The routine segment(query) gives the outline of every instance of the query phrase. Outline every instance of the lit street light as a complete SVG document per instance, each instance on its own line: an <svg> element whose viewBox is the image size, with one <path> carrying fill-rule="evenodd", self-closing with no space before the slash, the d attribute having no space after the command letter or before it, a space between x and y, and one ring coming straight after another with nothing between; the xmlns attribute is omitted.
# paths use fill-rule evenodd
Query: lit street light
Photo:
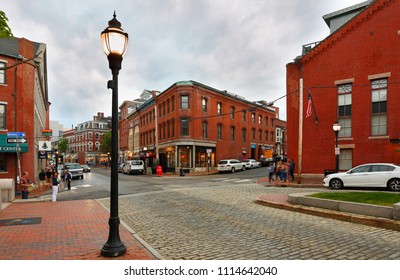
<svg viewBox="0 0 400 280"><path fill-rule="evenodd" d="M110 203L109 236L107 241L101 250L101 255L107 257L115 257L123 255L126 253L126 247L120 239L119 232L119 226L120 222L118 214L118 75L121 67L123 56L127 50L128 40L128 34L121 28L121 24L116 18L115 11L113 17L108 23L108 27L101 33L101 38L104 52L107 56L109 63L109 67L112 72L113 80L108 82L108 88L112 90L112 120L111 159L111 180Z"/></svg>
<svg viewBox="0 0 400 280"><path fill-rule="evenodd" d="M338 147L338 135L341 128L341 126L339 122L337 120L333 125L333 129L335 133L336 140L335 147L336 165L336 174L339 170L339 159L340 151Z"/></svg>

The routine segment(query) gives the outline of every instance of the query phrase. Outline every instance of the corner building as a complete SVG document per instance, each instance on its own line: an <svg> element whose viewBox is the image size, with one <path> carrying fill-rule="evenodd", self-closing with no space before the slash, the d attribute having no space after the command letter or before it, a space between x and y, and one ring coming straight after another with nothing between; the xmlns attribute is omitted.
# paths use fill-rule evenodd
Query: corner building
<svg viewBox="0 0 400 280"><path fill-rule="evenodd" d="M335 169L335 154L336 138L332 127L337 120L342 125L338 135L339 159L339 170L346 170L357 165L372 162L387 162L400 163L400 117L399 113L400 91L400 0L377 0L362 3L324 16L325 21L330 25L339 22L341 18L350 19L331 31L330 36L314 46L303 46L303 54L287 65L287 98L288 156L294 158L303 173L322 174L327 169ZM306 115L310 94L313 106L312 115L308 117ZM356 12L351 17L347 15L352 11Z"/></svg>
<svg viewBox="0 0 400 280"><path fill-rule="evenodd" d="M123 139L119 141L129 142L126 146L133 147L131 153L134 157L144 159L148 167L162 166L163 172L178 172L181 166L186 172L205 171L216 167L219 160L229 158L240 159L251 158L258 159L267 151L273 150L275 146L275 132L274 123L279 114L279 108L266 106L256 102L250 102L239 96L225 91L218 90L194 81L182 81L174 84L161 93L153 92L153 96L139 106L123 120L124 124L121 128L120 135L129 135L128 141Z"/></svg>

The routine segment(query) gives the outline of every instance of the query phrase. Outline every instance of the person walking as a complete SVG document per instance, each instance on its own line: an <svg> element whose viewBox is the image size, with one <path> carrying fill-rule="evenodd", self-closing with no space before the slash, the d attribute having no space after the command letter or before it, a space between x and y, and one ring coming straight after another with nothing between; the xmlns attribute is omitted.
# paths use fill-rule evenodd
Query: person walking
<svg viewBox="0 0 400 280"><path fill-rule="evenodd" d="M273 162L271 162L268 168L269 176L269 183L272 181L270 180L275 181L273 178L273 175L275 171L275 167Z"/></svg>
<svg viewBox="0 0 400 280"><path fill-rule="evenodd" d="M70 191L71 189L71 185L72 175L70 171L68 170L66 170L64 177L64 179L67 183L68 190Z"/></svg>
<svg viewBox="0 0 400 280"><path fill-rule="evenodd" d="M28 187L30 186L28 176L29 175L27 171L25 171L20 179L21 195L23 200L24 199L28 199L28 193L29 195Z"/></svg>
<svg viewBox="0 0 400 280"><path fill-rule="evenodd" d="M42 193L43 190L43 186L45 191L46 189L46 173L42 168L42 170L39 174L39 179L40 181L39 188Z"/></svg>
<svg viewBox="0 0 400 280"><path fill-rule="evenodd" d="M292 158L291 160L290 158L289 163L289 180L294 181L294 170L295 164Z"/></svg>
<svg viewBox="0 0 400 280"><path fill-rule="evenodd" d="M56 202L57 194L58 194L59 182L60 184L58 177L58 173L56 172L54 172L52 176L52 201L55 202Z"/></svg>
<svg viewBox="0 0 400 280"><path fill-rule="evenodd" d="M53 175L52 169L49 165L46 170L47 185L50 187L52 186L52 173Z"/></svg>

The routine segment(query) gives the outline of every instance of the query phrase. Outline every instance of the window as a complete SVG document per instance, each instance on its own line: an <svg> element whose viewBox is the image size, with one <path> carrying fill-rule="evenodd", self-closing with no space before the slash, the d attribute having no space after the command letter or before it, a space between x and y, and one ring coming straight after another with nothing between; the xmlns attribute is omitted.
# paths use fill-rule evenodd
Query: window
<svg viewBox="0 0 400 280"><path fill-rule="evenodd" d="M352 112L352 85L350 84L346 84L344 85L339 85L338 88L338 120L341 125L341 128L339 132L339 137L351 137L352 133L351 134L352 126L352 118L351 120Z"/></svg>
<svg viewBox="0 0 400 280"><path fill-rule="evenodd" d="M90 132L88 134L88 140L93 140L93 134L94 133Z"/></svg>
<svg viewBox="0 0 400 280"><path fill-rule="evenodd" d="M5 130L6 128L6 105L4 104L0 104L0 129Z"/></svg>
<svg viewBox="0 0 400 280"><path fill-rule="evenodd" d="M203 96L202 101L202 110L203 112L207 112L207 98L204 98Z"/></svg>
<svg viewBox="0 0 400 280"><path fill-rule="evenodd" d="M172 97L171 102L172 107L171 105L171 111L174 112L175 110L175 99L176 98Z"/></svg>
<svg viewBox="0 0 400 280"><path fill-rule="evenodd" d="M208 128L207 130L208 126L208 124L205 120L202 125L203 138L207 138L208 136Z"/></svg>
<svg viewBox="0 0 400 280"><path fill-rule="evenodd" d="M246 122L246 115L247 111L245 110L243 110L242 113L242 122Z"/></svg>
<svg viewBox="0 0 400 280"><path fill-rule="evenodd" d="M0 70L0 84L4 84L6 83L5 74L5 70L3 69L4 70ZM0 69L4 68L6 67L6 63L4 62L0 62Z"/></svg>
<svg viewBox="0 0 400 280"><path fill-rule="evenodd" d="M98 142L95 143L96 147L96 151L100 151L100 143Z"/></svg>
<svg viewBox="0 0 400 280"><path fill-rule="evenodd" d="M262 131L260 128L258 135L259 133L259 141L262 141Z"/></svg>
<svg viewBox="0 0 400 280"><path fill-rule="evenodd" d="M255 123L255 113L253 113L251 114L252 122L253 123Z"/></svg>
<svg viewBox="0 0 400 280"><path fill-rule="evenodd" d="M7 171L6 168L7 164L6 166L6 158L5 153L0 153L0 171Z"/></svg>
<svg viewBox="0 0 400 280"><path fill-rule="evenodd" d="M246 128L242 128L242 142L245 143L246 143L246 136L247 132L246 134Z"/></svg>
<svg viewBox="0 0 400 280"><path fill-rule="evenodd" d="M218 140L222 140L222 124L218 123L220 124L217 124L217 133L218 135L217 134Z"/></svg>
<svg viewBox="0 0 400 280"><path fill-rule="evenodd" d="M189 136L189 119L181 119L181 136Z"/></svg>
<svg viewBox="0 0 400 280"><path fill-rule="evenodd" d="M258 120L259 125L263 124L262 123L262 117L263 116L259 115Z"/></svg>
<svg viewBox="0 0 400 280"><path fill-rule="evenodd" d="M94 143L90 142L88 144L88 149L89 151L93 151L93 144Z"/></svg>
<svg viewBox="0 0 400 280"><path fill-rule="evenodd" d="M374 135L387 135L387 79L381 79L379 80L373 80L371 87L372 101L371 134Z"/></svg>
<svg viewBox="0 0 400 280"><path fill-rule="evenodd" d="M235 127L233 126L231 126L230 131L230 137L231 141L235 141Z"/></svg>
<svg viewBox="0 0 400 280"><path fill-rule="evenodd" d="M274 133L272 130L270 133L270 141L273 142L274 142Z"/></svg>
<svg viewBox="0 0 400 280"><path fill-rule="evenodd" d="M352 168L352 149L340 149L339 164L339 170L348 170Z"/></svg>
<svg viewBox="0 0 400 280"><path fill-rule="evenodd" d="M96 140L100 140L100 133L96 132Z"/></svg>
<svg viewBox="0 0 400 280"><path fill-rule="evenodd" d="M265 134L265 141L269 142L268 141L268 139L269 133L266 129Z"/></svg>
<svg viewBox="0 0 400 280"><path fill-rule="evenodd" d="M189 109L189 96L185 95L182 95L181 98L181 109Z"/></svg>
<svg viewBox="0 0 400 280"><path fill-rule="evenodd" d="M217 113L218 115L222 115L222 103L218 102L217 105Z"/></svg>
<svg viewBox="0 0 400 280"><path fill-rule="evenodd" d="M252 128L252 139L254 142L255 138L255 128Z"/></svg>
<svg viewBox="0 0 400 280"><path fill-rule="evenodd" d="M231 115L231 119L234 119L235 109L234 105L233 107L232 105L230 108Z"/></svg>
<svg viewBox="0 0 400 280"><path fill-rule="evenodd" d="M167 112L169 115L170 111L170 101L168 98L167 103ZM150 120L151 122L151 117Z"/></svg>
<svg viewBox="0 0 400 280"><path fill-rule="evenodd" d="M268 125L268 117L269 116L265 117L265 123L267 127Z"/></svg>

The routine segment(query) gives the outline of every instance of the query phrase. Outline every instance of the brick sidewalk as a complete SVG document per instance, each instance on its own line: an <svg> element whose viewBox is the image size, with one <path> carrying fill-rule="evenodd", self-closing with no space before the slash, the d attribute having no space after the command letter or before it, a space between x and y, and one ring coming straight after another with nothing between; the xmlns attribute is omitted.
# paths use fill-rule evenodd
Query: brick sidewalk
<svg viewBox="0 0 400 280"><path fill-rule="evenodd" d="M96 200L82 200L80 201L52 202L12 203L0 212L0 220L23 218L41 217L41 223L37 224L14 225L10 226L0 226L0 259L7 260L104 260L108 259L123 260L152 260L157 259L148 250L137 241L127 229L120 225L120 238L127 248L127 253L121 257L111 258L102 257L99 252L107 240L109 229L108 225L109 213Z"/></svg>

